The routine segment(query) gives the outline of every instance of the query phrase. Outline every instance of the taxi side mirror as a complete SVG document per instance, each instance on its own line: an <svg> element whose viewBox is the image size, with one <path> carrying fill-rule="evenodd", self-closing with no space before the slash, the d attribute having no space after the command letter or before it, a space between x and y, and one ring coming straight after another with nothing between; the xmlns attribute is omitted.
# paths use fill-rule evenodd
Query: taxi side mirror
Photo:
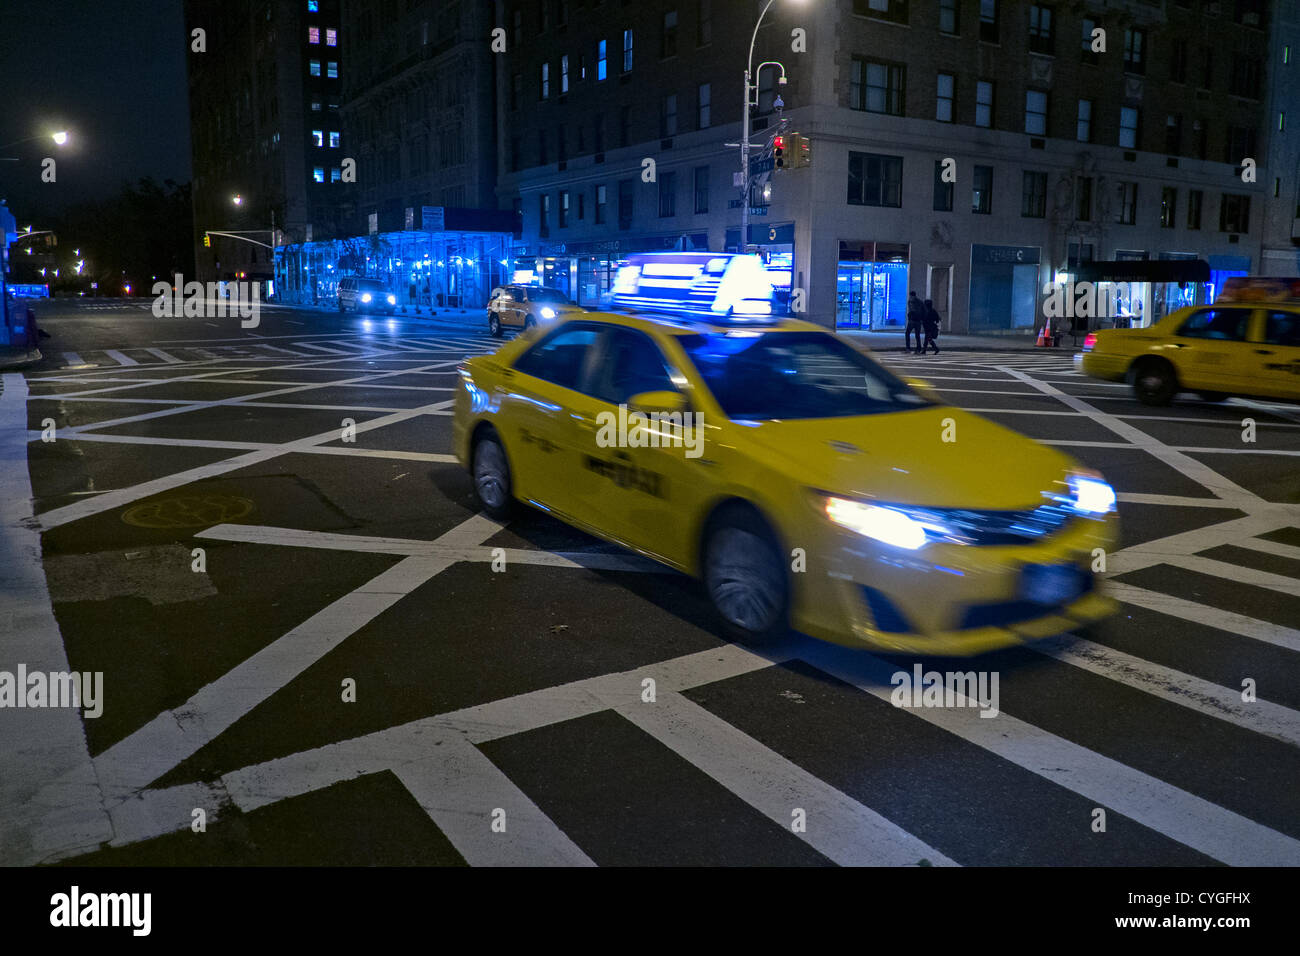
<svg viewBox="0 0 1300 956"><path fill-rule="evenodd" d="M639 393L631 396L626 403L630 411L642 412L648 415L657 413L662 414L668 414L685 411L687 404L686 397L679 392L666 390Z"/></svg>

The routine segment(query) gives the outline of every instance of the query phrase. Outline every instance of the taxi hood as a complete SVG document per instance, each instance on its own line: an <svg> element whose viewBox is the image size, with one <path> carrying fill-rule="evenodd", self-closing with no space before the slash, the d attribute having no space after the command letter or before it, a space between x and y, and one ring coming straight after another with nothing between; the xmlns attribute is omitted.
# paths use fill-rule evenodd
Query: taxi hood
<svg viewBox="0 0 1300 956"><path fill-rule="evenodd" d="M1042 505L1044 491L1063 491L1066 472L1078 466L1069 456L975 414L949 406L932 406L908 411L851 417L774 421L731 425L728 433L738 445L760 445L767 460L783 470L793 480L811 488L845 496L924 507L1019 510Z"/></svg>

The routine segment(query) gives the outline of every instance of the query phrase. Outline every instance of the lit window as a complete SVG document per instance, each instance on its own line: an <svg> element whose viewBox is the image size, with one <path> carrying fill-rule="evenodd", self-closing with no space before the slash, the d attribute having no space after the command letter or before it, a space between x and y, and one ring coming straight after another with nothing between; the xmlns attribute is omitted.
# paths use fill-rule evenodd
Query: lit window
<svg viewBox="0 0 1300 956"><path fill-rule="evenodd" d="M937 80L936 119L943 122L953 122L954 89L955 83L953 75L940 73Z"/></svg>
<svg viewBox="0 0 1300 956"><path fill-rule="evenodd" d="M314 181L320 183L325 183L325 171L323 167L314 167L313 174Z"/></svg>
<svg viewBox="0 0 1300 956"><path fill-rule="evenodd" d="M1046 135L1047 117L1047 93L1029 89L1026 93L1025 118L1025 133L1040 136Z"/></svg>
<svg viewBox="0 0 1300 956"><path fill-rule="evenodd" d="M540 92L541 98L546 99L549 95L549 63L541 63Z"/></svg>
<svg viewBox="0 0 1300 956"><path fill-rule="evenodd" d="M597 67L597 81L604 81L607 77L607 40L600 40L598 44Z"/></svg>
<svg viewBox="0 0 1300 956"><path fill-rule="evenodd" d="M623 31L623 72L630 72L633 67L633 32L630 28Z"/></svg>
<svg viewBox="0 0 1300 956"><path fill-rule="evenodd" d="M1091 142L1091 116L1092 100L1080 99L1078 105L1076 132L1076 139L1081 142Z"/></svg>
<svg viewBox="0 0 1300 956"><path fill-rule="evenodd" d="M980 81L977 85L976 94L976 126L990 128L992 124L994 87L992 82Z"/></svg>
<svg viewBox="0 0 1300 956"><path fill-rule="evenodd" d="M341 168L336 167L331 169L330 174L330 182L341 182Z"/></svg>
<svg viewBox="0 0 1300 956"><path fill-rule="evenodd" d="M340 133L337 131L331 131L329 134L329 142L330 148L340 148Z"/></svg>
<svg viewBox="0 0 1300 956"><path fill-rule="evenodd" d="M313 26L308 26L308 40L310 44L319 44L321 39L319 27Z"/></svg>
<svg viewBox="0 0 1300 956"><path fill-rule="evenodd" d="M330 78L336 78L339 76L338 67L338 61L329 61L327 65L327 76Z"/></svg>
<svg viewBox="0 0 1300 956"><path fill-rule="evenodd" d="M324 146L324 134L322 130L313 130L312 134L315 144L315 146L319 148Z"/></svg>
<svg viewBox="0 0 1300 956"><path fill-rule="evenodd" d="M309 65L310 67L310 75L316 77L321 77L321 61L317 60L311 60Z"/></svg>
<svg viewBox="0 0 1300 956"><path fill-rule="evenodd" d="M560 90L561 94L567 93L569 89L569 58L567 54L561 56L561 83Z"/></svg>
<svg viewBox="0 0 1300 956"><path fill-rule="evenodd" d="M319 12L319 4L318 0L308 0L307 4L307 8L308 12L314 13Z"/></svg>
<svg viewBox="0 0 1300 956"><path fill-rule="evenodd" d="M322 108L322 104L320 100L313 100L311 107L312 111L320 111Z"/></svg>
<svg viewBox="0 0 1300 956"><path fill-rule="evenodd" d="M1138 136L1138 109L1124 106L1121 111L1119 138L1119 145L1125 148L1136 149Z"/></svg>
<svg viewBox="0 0 1300 956"><path fill-rule="evenodd" d="M326 29L326 46L334 47L338 45L338 41L337 30L333 29Z"/></svg>

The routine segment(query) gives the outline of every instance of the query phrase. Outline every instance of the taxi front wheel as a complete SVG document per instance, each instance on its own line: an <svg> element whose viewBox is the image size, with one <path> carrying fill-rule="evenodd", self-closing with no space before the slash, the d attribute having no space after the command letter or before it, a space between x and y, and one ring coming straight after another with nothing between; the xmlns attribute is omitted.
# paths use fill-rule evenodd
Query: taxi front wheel
<svg viewBox="0 0 1300 956"><path fill-rule="evenodd" d="M775 536L757 513L738 509L715 520L708 534L704 558L704 583L712 603L732 636L742 639L765 639L780 636L787 627L788 593L785 569Z"/></svg>
<svg viewBox="0 0 1300 956"><path fill-rule="evenodd" d="M492 518L503 519L511 514L513 502L510 470L505 451L496 432L490 429L478 439L474 447L472 472L475 490L483 511Z"/></svg>
<svg viewBox="0 0 1300 956"><path fill-rule="evenodd" d="M1129 376L1136 398L1143 404L1151 406L1166 406L1171 402L1178 390L1177 376L1172 366L1164 360L1153 359L1144 361L1134 366Z"/></svg>

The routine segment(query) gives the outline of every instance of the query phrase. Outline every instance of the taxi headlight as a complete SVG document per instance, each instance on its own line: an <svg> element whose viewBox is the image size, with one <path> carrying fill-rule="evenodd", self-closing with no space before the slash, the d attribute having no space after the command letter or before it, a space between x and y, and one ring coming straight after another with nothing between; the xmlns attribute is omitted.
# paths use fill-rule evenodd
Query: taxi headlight
<svg viewBox="0 0 1300 956"><path fill-rule="evenodd" d="M1116 511L1116 494L1112 486L1099 475L1086 473L1073 473L1066 478L1071 495L1071 504L1076 511L1091 515L1101 515Z"/></svg>
<svg viewBox="0 0 1300 956"><path fill-rule="evenodd" d="M361 297L361 302L368 303L372 301L372 295L369 293L364 293Z"/></svg>
<svg viewBox="0 0 1300 956"><path fill-rule="evenodd" d="M898 547L914 551L926 544L932 534L942 537L949 534L949 529L930 516L919 513L909 513L897 508L871 504L833 496L825 496L825 513L832 522L864 536Z"/></svg>
<svg viewBox="0 0 1300 956"><path fill-rule="evenodd" d="M396 305L396 299L395 295L388 295L387 300L388 304L392 305Z"/></svg>
<svg viewBox="0 0 1300 956"><path fill-rule="evenodd" d="M540 315L545 319L554 319L556 316L556 312L553 308L549 307L543 307L540 311Z"/></svg>

